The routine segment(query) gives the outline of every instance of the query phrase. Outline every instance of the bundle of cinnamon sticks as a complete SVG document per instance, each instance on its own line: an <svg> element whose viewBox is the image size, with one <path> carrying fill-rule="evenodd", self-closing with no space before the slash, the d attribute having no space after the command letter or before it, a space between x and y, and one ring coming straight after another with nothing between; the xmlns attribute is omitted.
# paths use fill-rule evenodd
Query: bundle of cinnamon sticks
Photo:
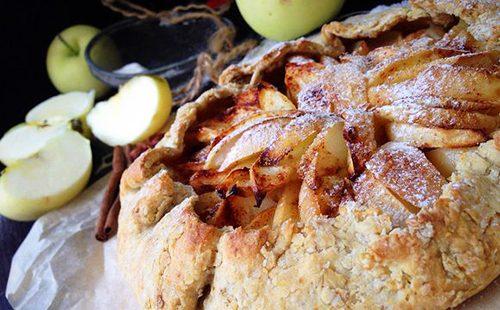
<svg viewBox="0 0 500 310"><path fill-rule="evenodd" d="M106 241L116 234L118 227L118 217L121 207L119 195L119 191L120 181L123 173L130 164L146 150L155 146L163 136L163 132L153 136L144 142L141 142L135 145L128 145L124 147L120 146L115 146L113 150L112 165L112 171L100 207L100 213L97 222L95 233L95 238L99 241L103 242Z"/></svg>

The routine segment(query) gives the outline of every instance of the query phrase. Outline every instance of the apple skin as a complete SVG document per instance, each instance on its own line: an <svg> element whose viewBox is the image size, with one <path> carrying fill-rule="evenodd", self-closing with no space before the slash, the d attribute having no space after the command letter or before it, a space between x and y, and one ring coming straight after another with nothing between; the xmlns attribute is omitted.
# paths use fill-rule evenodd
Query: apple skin
<svg viewBox="0 0 500 310"><path fill-rule="evenodd" d="M94 27L86 25L76 25L66 29L56 36L50 45L47 54L46 61L47 71L50 79L56 89L62 93L73 91L83 91L87 92L94 89L96 93L96 97L101 97L109 90L108 86L94 77L91 73L84 56L86 47L92 38L101 31ZM110 57L114 57L116 51L110 50ZM69 46L69 47L60 39L62 38Z"/></svg>
<svg viewBox="0 0 500 310"><path fill-rule="evenodd" d="M280 41L295 39L308 33L330 20L333 16L339 12L345 0L235 0L244 19L257 33L269 39Z"/></svg>

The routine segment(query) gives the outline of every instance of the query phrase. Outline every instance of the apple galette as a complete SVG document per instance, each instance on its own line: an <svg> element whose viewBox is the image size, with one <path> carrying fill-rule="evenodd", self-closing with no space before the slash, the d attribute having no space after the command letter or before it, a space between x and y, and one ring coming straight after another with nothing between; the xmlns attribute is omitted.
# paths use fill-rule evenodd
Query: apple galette
<svg viewBox="0 0 500 310"><path fill-rule="evenodd" d="M196 308L219 309L415 308L436 309L454 307L483 289L500 274L500 136L499 129L500 84L498 36L481 36L486 33L498 34L498 23L487 29L488 24L477 16L499 17L498 5L490 5L487 12L480 12L490 1L465 1L469 4L446 9L445 1L416 1L376 9L368 14L323 26L324 45L303 39L280 44L255 63L228 68L220 77L220 85L178 109L168 132L156 147L142 154L124 173L119 194L123 205L119 220L118 261L143 308ZM473 31L482 25L480 33Z"/></svg>

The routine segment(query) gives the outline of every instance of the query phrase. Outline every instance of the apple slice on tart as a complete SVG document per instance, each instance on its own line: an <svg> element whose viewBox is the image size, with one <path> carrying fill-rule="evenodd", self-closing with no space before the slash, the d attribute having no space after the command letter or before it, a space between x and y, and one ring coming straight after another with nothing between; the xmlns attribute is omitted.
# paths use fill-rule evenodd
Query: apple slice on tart
<svg viewBox="0 0 500 310"><path fill-rule="evenodd" d="M408 97L430 96L441 96L464 100L494 102L498 105L498 93L500 90L500 77L494 73L494 68L478 68L467 66L462 66L455 64L431 64L414 78L393 84L383 84L369 88L368 93L369 100L372 104L379 105L387 105L396 100Z"/></svg>
<svg viewBox="0 0 500 310"><path fill-rule="evenodd" d="M369 172L400 199L410 205L415 207L415 210L431 207L437 200L441 194L442 188L446 181L439 172L429 161L421 151L416 148L403 143L391 142L382 146L372 158L366 163L366 167Z"/></svg>
<svg viewBox="0 0 500 310"><path fill-rule="evenodd" d="M439 171L444 178L449 178L456 169L457 163L463 155L468 153L477 150L477 147L470 147L454 148L442 147L426 152L426 156L429 160Z"/></svg>
<svg viewBox="0 0 500 310"><path fill-rule="evenodd" d="M306 113L293 120L285 127L283 131L262 153L251 169L251 177L255 185L255 192L268 192L282 186L298 177L297 171L301 158L318 133L322 130L325 125L333 122L335 123L341 120L333 115L316 113Z"/></svg>
<svg viewBox="0 0 500 310"><path fill-rule="evenodd" d="M480 131L467 129L449 129L434 127L425 127L418 125L393 122L385 126L387 136L390 141L399 142L404 142L416 147L423 148L431 148L442 147L457 148L475 146L482 142L486 141L486 135Z"/></svg>
<svg viewBox="0 0 500 310"><path fill-rule="evenodd" d="M263 151L268 144L278 136L283 128L296 117L296 113L289 113L291 114L282 113L282 115L257 118L241 123L230 129L228 134L217 137L213 143L210 151L207 156L205 164L205 169L214 169L219 171L223 171L236 164L250 157L258 154Z"/></svg>
<svg viewBox="0 0 500 310"><path fill-rule="evenodd" d="M340 121L326 124L323 129L315 138L302 157L300 161L298 173L302 182L299 197L299 206L300 214L302 219L309 219L316 215L326 215L331 216L335 215L342 199L347 184L346 180L348 173L348 149L343 137L344 122Z"/></svg>
<svg viewBox="0 0 500 310"><path fill-rule="evenodd" d="M430 127L434 127L450 129L466 129L481 130L486 132L490 132L499 126L500 120L499 115L489 115L477 112L468 112L450 109L423 107L417 104L401 104L383 106L376 109L377 116L387 121L413 124Z"/></svg>
<svg viewBox="0 0 500 310"><path fill-rule="evenodd" d="M375 178L369 171L365 171L356 181L353 185L354 199L363 207L368 209L379 210L384 214L388 214L391 218L392 223L396 226L403 226L405 221L413 214L417 213L418 209L407 203L401 200L388 188L380 181Z"/></svg>

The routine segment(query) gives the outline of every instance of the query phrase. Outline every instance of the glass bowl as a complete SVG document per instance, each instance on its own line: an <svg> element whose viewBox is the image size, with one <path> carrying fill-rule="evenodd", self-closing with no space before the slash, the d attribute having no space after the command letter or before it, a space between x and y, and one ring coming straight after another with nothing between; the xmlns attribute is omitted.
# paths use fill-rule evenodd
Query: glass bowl
<svg viewBox="0 0 500 310"><path fill-rule="evenodd" d="M200 18L190 20L177 24L165 24L156 19L139 20L135 19L128 19L108 27L90 41L85 52L85 58L93 75L110 86L118 87L136 75L141 74L159 75L167 79L173 90L181 86L189 80L196 65L198 55L208 49L209 40L218 28L212 20ZM225 23L230 24L230 20L224 19Z"/></svg>

